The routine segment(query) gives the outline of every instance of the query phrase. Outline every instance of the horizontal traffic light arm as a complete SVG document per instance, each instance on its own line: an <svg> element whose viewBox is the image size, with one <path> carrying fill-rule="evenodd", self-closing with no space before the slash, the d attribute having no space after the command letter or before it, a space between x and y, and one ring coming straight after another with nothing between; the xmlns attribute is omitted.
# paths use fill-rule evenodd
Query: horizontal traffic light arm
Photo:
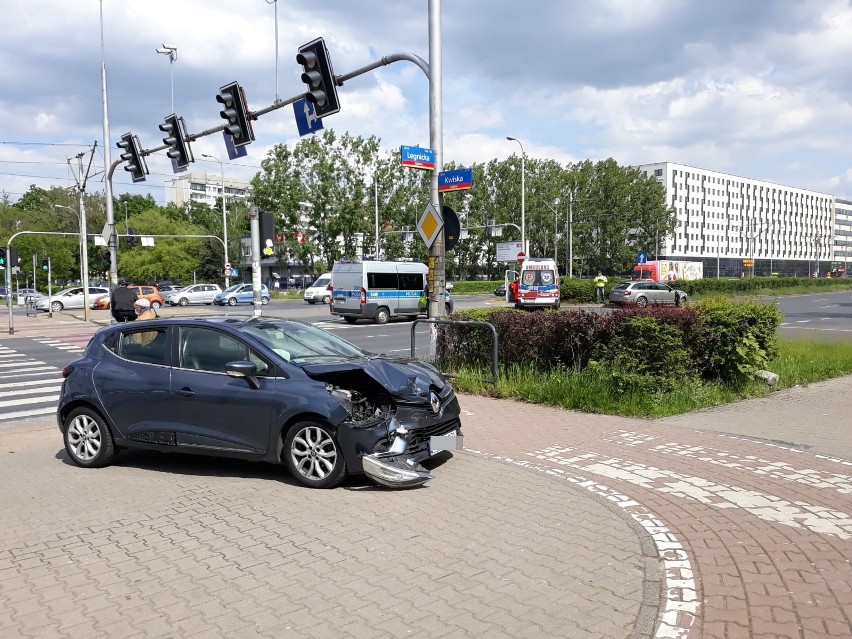
<svg viewBox="0 0 852 639"><path fill-rule="evenodd" d="M389 65L395 62L404 61L412 62L422 70L428 79L430 75L430 69L428 63L418 56L410 53L396 53L382 58L376 61L345 74L338 74L334 76L336 86L343 86L344 82L369 72L380 67ZM289 105L305 97L305 93L300 93L291 97L279 100L269 106L247 113L251 120L256 120L262 116ZM194 133L186 132L185 140L192 143L203 137L216 134L225 130L226 124L219 125ZM148 149L140 149L142 157L171 148L169 144L162 144ZM115 169L125 161L117 158L111 165L107 173L107 179L112 180Z"/></svg>

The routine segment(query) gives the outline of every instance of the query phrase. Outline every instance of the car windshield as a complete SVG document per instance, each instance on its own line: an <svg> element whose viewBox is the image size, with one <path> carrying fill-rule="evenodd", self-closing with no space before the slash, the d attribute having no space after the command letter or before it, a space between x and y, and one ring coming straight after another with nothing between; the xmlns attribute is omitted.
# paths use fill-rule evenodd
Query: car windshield
<svg viewBox="0 0 852 639"><path fill-rule="evenodd" d="M303 365L332 360L365 357L371 354L330 333L299 322L268 320L254 320L237 327L242 333L252 336L295 365Z"/></svg>
<svg viewBox="0 0 852 639"><path fill-rule="evenodd" d="M223 291L225 293L235 292L239 290L243 285L242 283L238 283L238 284L233 285Z"/></svg>
<svg viewBox="0 0 852 639"><path fill-rule="evenodd" d="M319 278L313 283L313 287L323 287L327 286L330 281L330 278Z"/></svg>

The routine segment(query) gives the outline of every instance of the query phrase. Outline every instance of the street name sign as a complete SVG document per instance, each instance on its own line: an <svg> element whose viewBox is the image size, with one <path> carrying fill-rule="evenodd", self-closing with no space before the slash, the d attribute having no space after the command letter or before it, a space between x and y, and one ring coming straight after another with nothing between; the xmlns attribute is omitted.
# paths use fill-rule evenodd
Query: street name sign
<svg viewBox="0 0 852 639"><path fill-rule="evenodd" d="M435 166L435 151L432 149L426 149L414 146L400 146L400 156L401 164L408 167L421 169L434 170Z"/></svg>
<svg viewBox="0 0 852 639"><path fill-rule="evenodd" d="M439 173L438 192L445 192L457 190L471 189L473 184L473 179L472 168L463 168L450 171L444 171Z"/></svg>

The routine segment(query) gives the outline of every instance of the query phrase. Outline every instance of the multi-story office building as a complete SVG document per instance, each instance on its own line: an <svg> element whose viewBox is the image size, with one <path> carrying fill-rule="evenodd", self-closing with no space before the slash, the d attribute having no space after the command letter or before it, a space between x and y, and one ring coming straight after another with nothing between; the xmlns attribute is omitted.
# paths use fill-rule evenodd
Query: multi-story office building
<svg viewBox="0 0 852 639"><path fill-rule="evenodd" d="M165 201L180 206L188 202L197 202L216 207L217 199L222 197L222 177L220 173L194 173L177 177L165 183ZM246 200L250 184L246 182L228 179L225 175L224 188L226 202Z"/></svg>
<svg viewBox="0 0 852 639"><path fill-rule="evenodd" d="M831 195L669 162L641 165L637 168L648 176L653 176L665 187L667 204L676 210L677 224L674 234L660 241L661 259L703 261L705 277L728 277L746 274L765 275L771 274L806 276L818 270L823 276L831 267L837 245L835 238L835 198ZM852 231L846 248L852 248Z"/></svg>
<svg viewBox="0 0 852 639"><path fill-rule="evenodd" d="M835 205L834 255L834 259L838 266L842 265L847 274L849 274L849 270L847 266L852 260L852 201L837 199Z"/></svg>

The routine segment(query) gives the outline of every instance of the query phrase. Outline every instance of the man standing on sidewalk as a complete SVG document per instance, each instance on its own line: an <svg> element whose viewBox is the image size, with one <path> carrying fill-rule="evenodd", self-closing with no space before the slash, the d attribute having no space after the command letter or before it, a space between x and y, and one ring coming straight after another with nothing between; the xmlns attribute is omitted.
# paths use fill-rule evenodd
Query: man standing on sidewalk
<svg viewBox="0 0 852 639"><path fill-rule="evenodd" d="M608 282L607 277L603 275L601 271L599 271L597 277L594 278L595 287L595 296L596 302L603 303L605 302L605 287Z"/></svg>

